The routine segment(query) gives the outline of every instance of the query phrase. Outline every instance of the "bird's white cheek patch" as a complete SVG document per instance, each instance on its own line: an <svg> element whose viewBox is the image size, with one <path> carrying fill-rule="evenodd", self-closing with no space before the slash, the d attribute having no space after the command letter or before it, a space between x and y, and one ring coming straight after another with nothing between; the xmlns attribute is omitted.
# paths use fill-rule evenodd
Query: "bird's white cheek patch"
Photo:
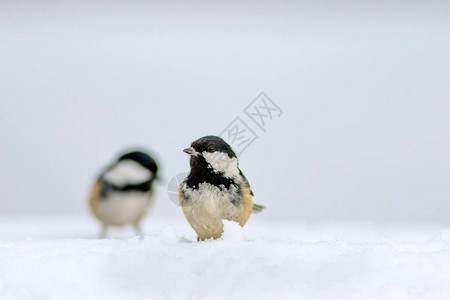
<svg viewBox="0 0 450 300"><path fill-rule="evenodd" d="M238 161L237 158L230 158L227 153L217 151L212 153L208 152L203 152L202 154L205 159L212 167L214 172L224 172L225 176L230 178L235 177L239 175Z"/></svg>
<svg viewBox="0 0 450 300"><path fill-rule="evenodd" d="M144 182L148 180L153 176L151 172L136 162L131 160L122 160L110 170L105 173L104 179L114 184L119 186L123 186L129 184L138 184Z"/></svg>

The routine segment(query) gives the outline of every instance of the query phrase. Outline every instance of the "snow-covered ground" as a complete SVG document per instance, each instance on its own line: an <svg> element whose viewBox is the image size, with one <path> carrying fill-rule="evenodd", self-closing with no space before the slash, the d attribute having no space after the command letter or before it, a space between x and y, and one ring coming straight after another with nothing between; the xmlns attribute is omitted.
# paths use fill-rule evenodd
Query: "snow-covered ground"
<svg viewBox="0 0 450 300"><path fill-rule="evenodd" d="M149 218L144 227L147 233L143 240L133 236L131 228L110 231L111 239L101 240L95 239L99 225L87 218L41 219L0 218L0 299L230 299L450 299L450 230L436 227L373 226L358 224L331 224L270 223L255 215L243 231L233 223L227 223L224 239L197 243L194 234L183 219L161 219Z"/></svg>

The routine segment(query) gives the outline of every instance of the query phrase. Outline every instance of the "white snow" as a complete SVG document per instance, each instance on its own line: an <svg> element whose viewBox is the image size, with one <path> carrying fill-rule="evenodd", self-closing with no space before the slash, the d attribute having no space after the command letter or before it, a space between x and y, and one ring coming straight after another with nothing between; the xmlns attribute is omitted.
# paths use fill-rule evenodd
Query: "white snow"
<svg viewBox="0 0 450 300"><path fill-rule="evenodd" d="M94 240L99 226L91 219L78 218L50 219L0 219L0 299L244 299L450 299L450 231L444 228L428 227L373 226L358 224L331 224L269 223L256 215L243 230L234 224L227 221L223 240L196 243L192 230L183 219L161 219L149 218L144 227L147 233L143 240L132 236L132 228L112 230L112 239Z"/></svg>

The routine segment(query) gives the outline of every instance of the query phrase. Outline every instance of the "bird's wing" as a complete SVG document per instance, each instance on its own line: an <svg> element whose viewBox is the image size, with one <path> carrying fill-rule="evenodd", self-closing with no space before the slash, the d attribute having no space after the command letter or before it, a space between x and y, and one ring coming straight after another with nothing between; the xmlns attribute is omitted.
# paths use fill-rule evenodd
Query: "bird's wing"
<svg viewBox="0 0 450 300"><path fill-rule="evenodd" d="M267 207L257 204L253 203L252 212L254 213L258 213L262 211L262 210ZM249 190L251 196L254 196L254 194L249 183L247 179L241 170L239 169L240 174L242 177L247 186L248 186Z"/></svg>
<svg viewBox="0 0 450 300"><path fill-rule="evenodd" d="M98 219L99 217L97 213L98 211L99 200L102 189L102 185L99 180L97 180L92 188L91 192L89 196L89 205L92 212Z"/></svg>
<svg viewBox="0 0 450 300"><path fill-rule="evenodd" d="M251 196L254 196L254 194L251 188L250 184L245 176L241 170L239 169L240 174L242 177L247 186L248 186L250 193Z"/></svg>

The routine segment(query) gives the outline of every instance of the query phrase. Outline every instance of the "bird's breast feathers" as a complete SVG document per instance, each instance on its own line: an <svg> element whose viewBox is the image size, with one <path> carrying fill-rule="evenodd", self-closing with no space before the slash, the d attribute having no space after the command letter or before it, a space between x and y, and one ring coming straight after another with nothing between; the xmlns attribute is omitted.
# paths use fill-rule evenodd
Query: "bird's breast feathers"
<svg viewBox="0 0 450 300"><path fill-rule="evenodd" d="M187 185L184 181L180 187L180 201L184 212L188 220L193 218L197 219L214 220L221 220L223 219L235 221L242 225L246 223L250 215L253 204L249 190L247 187L236 184L231 184L228 189L224 185L218 186L206 182L198 184L195 188Z"/></svg>
<svg viewBox="0 0 450 300"><path fill-rule="evenodd" d="M109 191L106 193L102 193L105 186L101 180L97 181L92 190L89 203L92 211L96 217L106 225L122 225L131 223L134 224L142 218L147 210L152 198L152 193L149 191L145 192L141 191L128 191L124 192L114 191Z"/></svg>
<svg viewBox="0 0 450 300"><path fill-rule="evenodd" d="M182 200L184 205L197 204L200 202L204 203L206 206L209 203L218 203L225 202L222 204L226 205L231 204L236 206L240 204L242 200L242 192L240 187L235 184L231 184L228 189L223 185L216 186L207 182L200 183L195 187L190 187L184 182L181 186L181 192Z"/></svg>
<svg viewBox="0 0 450 300"><path fill-rule="evenodd" d="M151 201L151 192L128 191L130 192L114 192L110 193L105 197L98 200L95 205L95 210L94 212L103 223L111 225L116 225L133 224L140 220L146 212Z"/></svg>

